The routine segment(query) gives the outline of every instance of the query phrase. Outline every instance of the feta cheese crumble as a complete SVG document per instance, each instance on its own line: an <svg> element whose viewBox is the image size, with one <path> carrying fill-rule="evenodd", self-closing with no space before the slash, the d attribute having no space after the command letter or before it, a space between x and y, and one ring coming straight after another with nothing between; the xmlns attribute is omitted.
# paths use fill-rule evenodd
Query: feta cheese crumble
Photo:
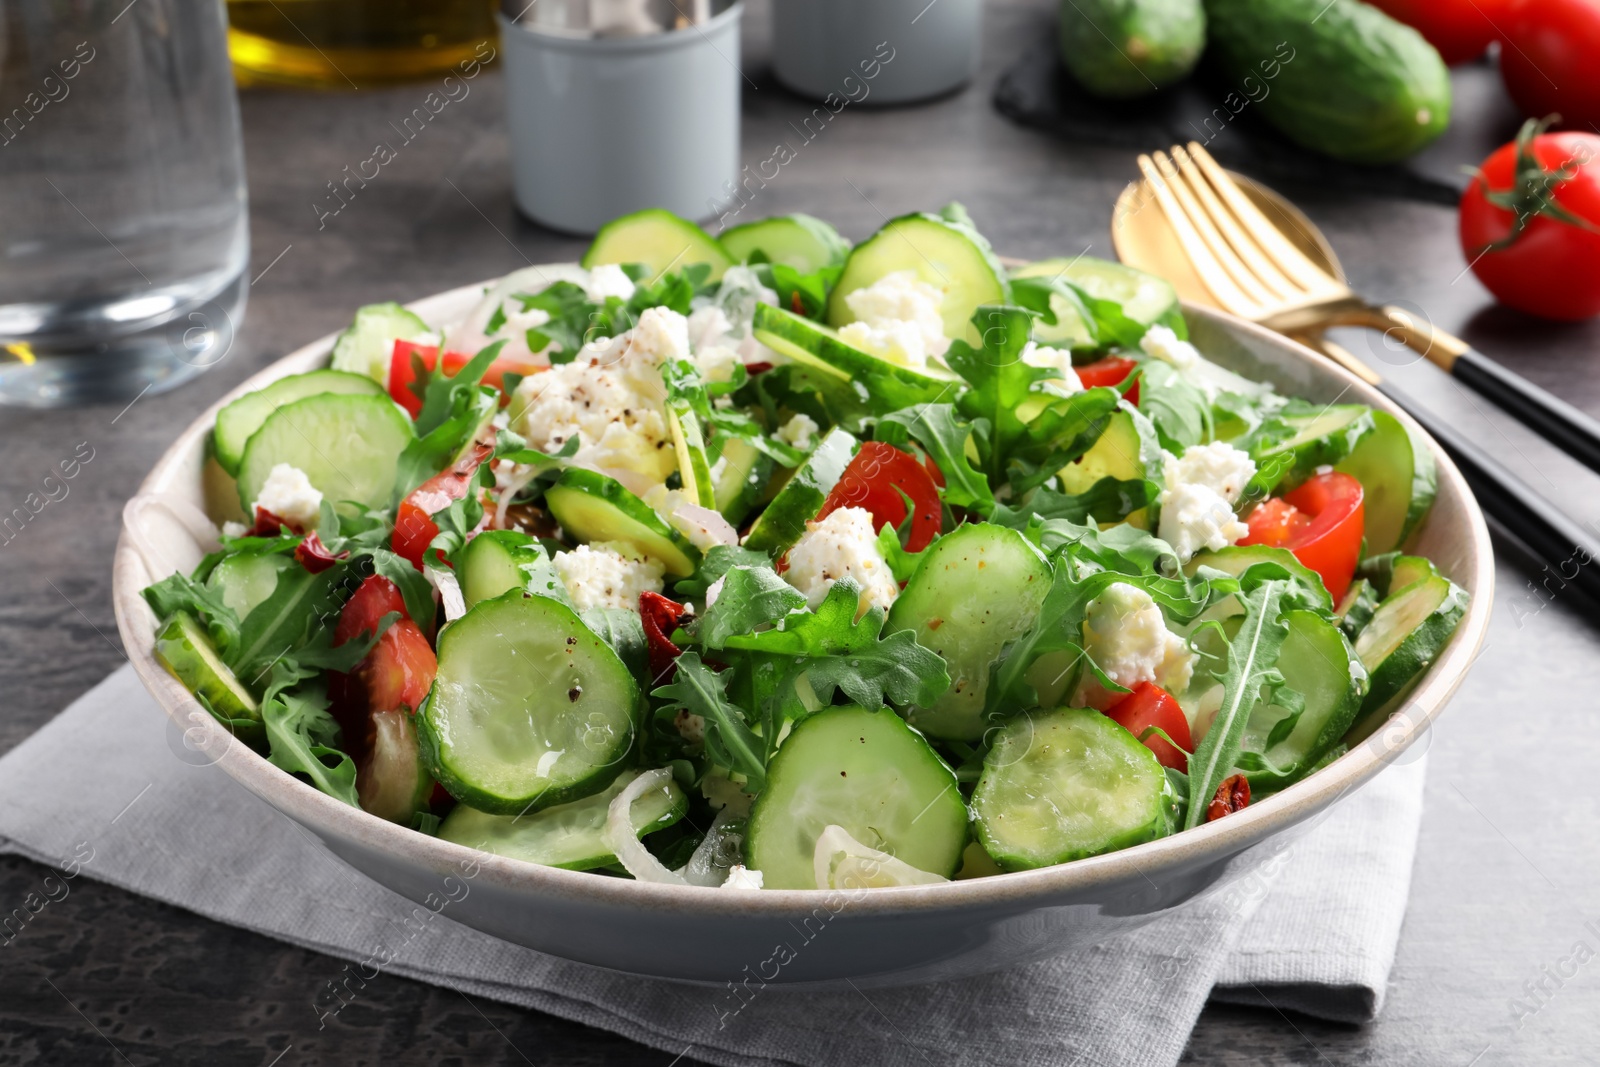
<svg viewBox="0 0 1600 1067"><path fill-rule="evenodd" d="M1204 358L1193 344L1180 339L1171 328L1160 324L1150 326L1141 339L1140 346L1146 354L1173 366L1182 378L1199 389L1213 402L1220 393L1234 393L1248 397L1259 397L1270 391L1270 385L1250 380Z"/></svg>
<svg viewBox="0 0 1600 1067"><path fill-rule="evenodd" d="M222 526L221 533L225 536L235 538L244 536L248 533L249 527L242 523L231 521L225 521Z"/></svg>
<svg viewBox="0 0 1600 1067"><path fill-rule="evenodd" d="M1083 648L1099 668L1114 681L1127 688L1150 680L1174 695L1188 688L1197 658L1182 637L1169 631L1159 608L1146 591L1127 583L1114 583L1090 603L1083 627ZM1109 692L1088 672L1080 684L1076 702L1104 711L1124 694Z"/></svg>
<svg viewBox="0 0 1600 1067"><path fill-rule="evenodd" d="M610 296L625 301L633 296L636 286L620 265L609 264L595 267L589 273L588 278L583 287L590 303L602 303Z"/></svg>
<svg viewBox="0 0 1600 1067"><path fill-rule="evenodd" d="M806 597L812 610L819 606L834 583L847 574L861 587L858 618L873 606L887 611L900 591L888 564L878 547L871 513L861 508L849 507L835 510L820 522L808 522L806 531L788 553L788 568L783 577Z"/></svg>
<svg viewBox="0 0 1600 1067"><path fill-rule="evenodd" d="M727 879L721 884L720 889L741 890L763 890L764 876L760 870L749 869L741 864L734 864L729 870Z"/></svg>
<svg viewBox="0 0 1600 1067"><path fill-rule="evenodd" d="M272 469L251 509L261 508L304 530L315 529L319 520L323 494L312 485L307 475L298 468L286 463L278 463Z"/></svg>
<svg viewBox="0 0 1600 1067"><path fill-rule="evenodd" d="M1061 376L1059 380L1045 380L1034 384L1037 390L1065 397L1085 390L1073 366L1070 351L1040 345L1030 340L1019 355L1022 361L1032 366L1056 371Z"/></svg>
<svg viewBox="0 0 1600 1067"><path fill-rule="evenodd" d="M1239 542L1248 532L1248 526L1237 518L1234 507L1257 468L1247 453L1223 441L1189 447L1180 458L1165 453L1164 464L1165 485L1160 496L1159 537L1170 545L1183 563L1202 549L1219 550Z"/></svg>
<svg viewBox="0 0 1600 1067"><path fill-rule="evenodd" d="M1146 354L1170 364L1181 372L1193 369L1202 357L1194 345L1178 338L1175 332L1169 327L1157 324L1149 327L1140 341L1140 346Z"/></svg>
<svg viewBox="0 0 1600 1067"><path fill-rule="evenodd" d="M888 361L920 370L926 368L930 359L942 357L949 346L940 310L944 297L940 289L921 280L913 270L889 273L871 285L848 294L844 300L858 320L840 328L839 335L847 343Z"/></svg>
<svg viewBox="0 0 1600 1067"><path fill-rule="evenodd" d="M575 608L580 611L596 608L621 608L637 612L640 594L647 591L660 593L663 588L664 564L637 552L631 545L615 542L602 542L579 546L571 551L554 556L553 564Z"/></svg>
<svg viewBox="0 0 1600 1067"><path fill-rule="evenodd" d="M797 413L776 430L776 437L797 449L807 450L811 448L814 436L819 430L818 424L809 416L803 413Z"/></svg>

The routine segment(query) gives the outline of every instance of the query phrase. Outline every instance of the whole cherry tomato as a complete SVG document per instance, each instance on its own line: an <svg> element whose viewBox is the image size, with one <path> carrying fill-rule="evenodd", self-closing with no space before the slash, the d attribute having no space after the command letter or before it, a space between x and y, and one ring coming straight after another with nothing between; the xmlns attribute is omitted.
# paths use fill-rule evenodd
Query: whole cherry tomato
<svg viewBox="0 0 1600 1067"><path fill-rule="evenodd" d="M906 498L910 499L914 510L907 548L911 552L921 551L939 534L942 520L938 491L927 468L914 457L883 442L865 442L846 467L815 518L819 521L839 508L858 507L870 511L876 530L888 523L897 530L907 515Z"/></svg>
<svg viewBox="0 0 1600 1067"><path fill-rule="evenodd" d="M1414 28L1436 49L1447 64L1455 65L1481 57L1490 42L1498 36L1494 20L1500 18L1503 5L1492 0L1371 0L1375 5L1393 18Z"/></svg>
<svg viewBox="0 0 1600 1067"><path fill-rule="evenodd" d="M1558 112L1567 128L1582 130L1600 125L1600 80L1595 71L1596 56L1600 56L1600 4L1593 0L1513 0L1498 21L1502 32L1499 69L1508 91L1526 116L1536 118Z"/></svg>
<svg viewBox="0 0 1600 1067"><path fill-rule="evenodd" d="M1345 596L1359 561L1364 531L1363 489L1355 478L1341 472L1328 471L1311 478L1290 493L1263 501L1245 518L1250 531L1241 543L1288 548L1301 563L1318 574L1336 604Z"/></svg>
<svg viewBox="0 0 1600 1067"><path fill-rule="evenodd" d="M1527 122L1515 141L1490 154L1463 195L1458 213L1461 249L1476 276L1501 303L1544 318L1574 321L1600 314L1600 136L1585 132L1543 133L1548 122ZM1600 3L1595 3L1596 18L1600 18ZM1585 75L1600 84L1600 75Z"/></svg>

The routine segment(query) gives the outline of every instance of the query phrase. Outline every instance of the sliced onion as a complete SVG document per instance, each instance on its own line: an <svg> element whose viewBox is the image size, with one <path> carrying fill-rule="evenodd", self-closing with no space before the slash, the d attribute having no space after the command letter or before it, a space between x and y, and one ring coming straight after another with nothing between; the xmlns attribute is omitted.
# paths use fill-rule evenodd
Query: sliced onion
<svg viewBox="0 0 1600 1067"><path fill-rule="evenodd" d="M725 806L716 816L705 837L696 849L685 867L676 872L689 884L710 887L721 886L728 877L730 865L717 863L719 858L725 858L731 852L736 859L743 834L740 817Z"/></svg>
<svg viewBox="0 0 1600 1067"><path fill-rule="evenodd" d="M424 568L424 575L438 593L444 610L446 621L454 621L466 613L466 607L462 591L454 571L446 567L429 565Z"/></svg>
<svg viewBox="0 0 1600 1067"><path fill-rule="evenodd" d="M671 770L662 768L643 773L631 782L613 799L609 805L603 839L627 872L641 882L683 885L688 884L683 876L665 867L638 839L631 821L631 806L636 799L655 789L665 789L672 779Z"/></svg>
<svg viewBox="0 0 1600 1067"><path fill-rule="evenodd" d="M738 531L717 511L694 504L684 503L678 506L673 515L674 524L702 551L717 545L738 546Z"/></svg>
<svg viewBox="0 0 1600 1067"><path fill-rule="evenodd" d="M173 494L153 493L138 495L129 500L123 511L124 529L153 581L177 572L190 573L206 553L219 547L219 531L202 510L189 500ZM164 519L152 515L156 511L164 513Z"/></svg>
<svg viewBox="0 0 1600 1067"><path fill-rule="evenodd" d="M539 475L543 468L535 463L524 466L513 466L508 476L504 488L499 492L492 528L498 530L506 529L506 514L516 495Z"/></svg>
<svg viewBox="0 0 1600 1067"><path fill-rule="evenodd" d="M817 888L825 890L847 888L930 884L949 881L944 877L915 868L889 854L864 845L838 824L829 824L818 838L814 853L814 874ZM853 885L846 882L853 875Z"/></svg>

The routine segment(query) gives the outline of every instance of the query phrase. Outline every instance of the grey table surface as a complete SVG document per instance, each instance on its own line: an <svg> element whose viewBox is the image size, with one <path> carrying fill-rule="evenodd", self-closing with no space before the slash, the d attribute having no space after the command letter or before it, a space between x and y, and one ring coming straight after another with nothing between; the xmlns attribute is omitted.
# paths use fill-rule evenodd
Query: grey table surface
<svg viewBox="0 0 1600 1067"><path fill-rule="evenodd" d="M341 96L258 90L242 94L254 245L248 314L229 356L194 385L134 403L45 413L0 409L0 504L8 511L83 442L95 452L69 491L0 551L0 752L11 748L122 661L110 604L110 558L121 506L148 468L199 410L260 366L348 321L353 307L376 300L409 300L536 262L575 258L585 244L520 220L511 202L500 74L480 76L335 216L320 218L328 183L369 154L433 87L424 83ZM1502 552L1493 632L1474 672L1431 737L1432 767L1411 900L1384 1016L1367 1027L1344 1027L1269 1011L1208 1008L1184 1058L1195 1064L1592 1064L1600 1033L1600 924L1599 793L1593 788L1600 639L1595 617L1551 579ZM326 975L326 959L86 881L0 953L0 1063L387 1064L667 1064L671 1057L581 1026L393 978L319 1031L308 997ZM744 157L753 166L786 140L797 155L755 198L744 217L801 210L823 215L857 238L896 214L959 198L1000 250L1023 257L1111 253L1106 223L1116 194L1136 172L1128 152L1064 145L1008 124L989 108L989 93L1010 56L1050 26L1042 0L1005 0L987 8L983 73L967 91L916 109L847 108L807 143L795 131L812 106L786 93L766 74L766 4L754 3L746 22ZM1329 234L1359 289L1399 300L1592 413L1600 412L1600 324L1542 325L1496 308L1463 267L1448 209L1285 188ZM1463 427L1585 523L1600 521L1600 487L1590 475L1431 369L1358 334L1346 342ZM15 859L0 861L0 901L21 900L44 870Z"/></svg>

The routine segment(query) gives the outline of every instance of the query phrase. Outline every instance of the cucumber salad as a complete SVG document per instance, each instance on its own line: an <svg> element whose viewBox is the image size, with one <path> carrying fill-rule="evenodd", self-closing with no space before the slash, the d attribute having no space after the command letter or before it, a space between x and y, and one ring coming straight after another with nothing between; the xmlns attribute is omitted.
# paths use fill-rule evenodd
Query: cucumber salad
<svg viewBox="0 0 1600 1067"><path fill-rule="evenodd" d="M1426 559L1401 553L1435 497L1431 453L1398 419L1360 404L1311 404L1225 369L1192 346L1171 285L1117 264L1081 257L1004 268L959 205L894 219L858 245L809 215L768 218L713 236L665 211L646 211L608 224L579 265L526 268L499 280L460 320L433 327L394 303L361 308L324 369L279 379L219 411L206 467L221 544L194 570L150 585L158 660L242 741L317 790L424 834L534 863L656 882L750 890L907 885L1044 867L1123 849L1223 817L1318 770L1383 720L1450 640L1468 597Z"/></svg>

